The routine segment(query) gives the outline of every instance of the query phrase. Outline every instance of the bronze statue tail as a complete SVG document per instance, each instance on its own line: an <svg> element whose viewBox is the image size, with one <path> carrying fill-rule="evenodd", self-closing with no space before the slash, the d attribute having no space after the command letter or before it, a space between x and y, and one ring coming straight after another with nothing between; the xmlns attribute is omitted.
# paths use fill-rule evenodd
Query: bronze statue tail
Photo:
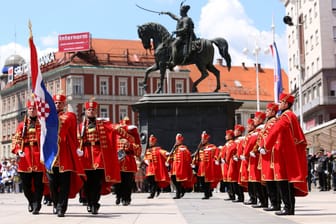
<svg viewBox="0 0 336 224"><path fill-rule="evenodd" d="M228 70L229 72L231 68L231 57L228 51L229 47L228 42L223 38L216 38L211 40L211 42L215 44L218 47L220 55L225 59Z"/></svg>

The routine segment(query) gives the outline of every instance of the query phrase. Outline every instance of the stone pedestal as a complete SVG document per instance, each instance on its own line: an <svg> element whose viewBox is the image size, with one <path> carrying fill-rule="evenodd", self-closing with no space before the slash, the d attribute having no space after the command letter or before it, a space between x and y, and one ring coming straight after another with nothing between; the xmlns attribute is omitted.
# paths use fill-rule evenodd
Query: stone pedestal
<svg viewBox="0 0 336 224"><path fill-rule="evenodd" d="M170 151L175 142L175 137L177 133L181 133L184 137L184 143L188 146L191 151L195 151L200 141L201 132L205 131L211 135L210 142L221 146L225 141L225 130L232 129L235 123L235 112L243 103L232 99L228 93L191 93L189 94L147 94L132 106L134 111L139 112L139 127L142 139L143 149L145 149L147 144L148 138L152 133L158 138L158 144L165 149Z"/></svg>

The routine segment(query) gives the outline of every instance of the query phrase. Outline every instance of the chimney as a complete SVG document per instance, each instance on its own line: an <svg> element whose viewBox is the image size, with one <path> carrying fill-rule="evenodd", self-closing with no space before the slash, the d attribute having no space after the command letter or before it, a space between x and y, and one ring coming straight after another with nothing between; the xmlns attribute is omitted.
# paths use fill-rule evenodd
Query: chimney
<svg viewBox="0 0 336 224"><path fill-rule="evenodd" d="M262 68L260 63L258 63L258 71L262 71ZM256 64L254 64L254 65L256 69Z"/></svg>
<svg viewBox="0 0 336 224"><path fill-rule="evenodd" d="M216 60L216 64L221 65L222 67L223 63L223 59L221 58L217 58Z"/></svg>
<svg viewBox="0 0 336 224"><path fill-rule="evenodd" d="M245 62L242 62L242 68L243 66L244 70L248 70L248 69L245 64Z"/></svg>

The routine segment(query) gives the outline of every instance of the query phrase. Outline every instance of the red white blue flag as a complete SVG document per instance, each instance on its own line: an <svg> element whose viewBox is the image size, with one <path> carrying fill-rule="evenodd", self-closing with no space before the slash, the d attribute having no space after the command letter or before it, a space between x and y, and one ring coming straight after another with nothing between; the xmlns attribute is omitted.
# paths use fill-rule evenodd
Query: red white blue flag
<svg viewBox="0 0 336 224"><path fill-rule="evenodd" d="M40 147L40 158L49 172L51 170L56 158L58 150L58 117L55 105L53 100L46 88L43 81L42 76L38 62L38 58L36 48L33 41L33 37L29 37L30 54L31 66L32 86L32 90L34 95L34 101L36 105L38 114L38 118L41 126Z"/></svg>
<svg viewBox="0 0 336 224"><path fill-rule="evenodd" d="M274 62L274 100L277 104L279 101L279 97L283 90L282 82L281 67L280 60L276 44L275 42L272 43L274 44L270 46Z"/></svg>

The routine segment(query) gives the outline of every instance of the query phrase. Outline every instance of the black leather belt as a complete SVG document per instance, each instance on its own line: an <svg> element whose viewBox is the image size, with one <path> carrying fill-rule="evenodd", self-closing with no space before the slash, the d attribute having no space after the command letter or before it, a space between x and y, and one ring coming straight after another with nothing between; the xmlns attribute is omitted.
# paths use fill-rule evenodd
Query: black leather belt
<svg viewBox="0 0 336 224"><path fill-rule="evenodd" d="M100 141L93 142L95 141L89 142L90 141L86 142L82 145L85 146L91 146L100 145Z"/></svg>
<svg viewBox="0 0 336 224"><path fill-rule="evenodd" d="M28 142L24 143L24 146L37 146L38 144L38 142Z"/></svg>

